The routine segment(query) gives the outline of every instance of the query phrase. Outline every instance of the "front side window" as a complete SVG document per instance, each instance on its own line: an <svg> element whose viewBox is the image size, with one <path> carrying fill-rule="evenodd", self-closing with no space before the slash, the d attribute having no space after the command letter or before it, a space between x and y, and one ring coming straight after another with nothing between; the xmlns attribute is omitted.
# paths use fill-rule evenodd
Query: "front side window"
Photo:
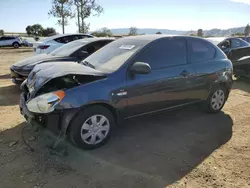
<svg viewBox="0 0 250 188"><path fill-rule="evenodd" d="M197 63L206 61L213 60L215 56L216 51L214 47L213 46L209 44L204 41L197 39L191 39L189 48L190 46L191 60L193 62L197 62Z"/></svg>
<svg viewBox="0 0 250 188"><path fill-rule="evenodd" d="M151 67L153 71L153 69L158 69L162 68L187 64L187 53L186 42L184 39L172 38L162 38L164 39L159 39L155 41L150 44L146 48L139 56L136 60L136 61L148 63Z"/></svg>

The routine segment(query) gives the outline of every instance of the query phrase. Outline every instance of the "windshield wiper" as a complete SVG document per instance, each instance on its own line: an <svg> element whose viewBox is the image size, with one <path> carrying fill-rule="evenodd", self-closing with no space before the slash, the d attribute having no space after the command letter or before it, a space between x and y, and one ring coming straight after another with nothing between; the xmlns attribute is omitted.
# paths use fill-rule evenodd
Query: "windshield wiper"
<svg viewBox="0 0 250 188"><path fill-rule="evenodd" d="M95 69L95 66L90 63L86 61L83 61L82 64L91 68Z"/></svg>

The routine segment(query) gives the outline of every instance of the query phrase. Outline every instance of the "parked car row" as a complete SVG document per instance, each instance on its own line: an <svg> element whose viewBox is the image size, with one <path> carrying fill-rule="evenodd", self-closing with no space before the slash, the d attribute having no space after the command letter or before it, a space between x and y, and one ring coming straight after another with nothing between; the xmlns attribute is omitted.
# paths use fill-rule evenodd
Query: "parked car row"
<svg viewBox="0 0 250 188"><path fill-rule="evenodd" d="M233 69L231 62L219 47L204 39L194 37L180 36L147 35L113 39L88 38L69 43L48 54L38 55L19 62L10 69L14 78L27 78L21 85L20 107L21 113L29 123L45 126L57 135L65 135L77 146L86 149L96 148L107 142L114 129L122 120L172 109L198 103L207 111L214 113L219 112L223 107L231 90Z"/></svg>
<svg viewBox="0 0 250 188"><path fill-rule="evenodd" d="M77 40L61 46L50 53L36 55L20 61L12 65L10 69L11 71L11 75L13 83L20 84L27 78L29 74L35 66L35 65L43 63L53 62L57 63L64 62L68 62L72 63L72 61L77 63L84 59L107 44L113 41L115 39L109 38L87 38L85 39Z"/></svg>

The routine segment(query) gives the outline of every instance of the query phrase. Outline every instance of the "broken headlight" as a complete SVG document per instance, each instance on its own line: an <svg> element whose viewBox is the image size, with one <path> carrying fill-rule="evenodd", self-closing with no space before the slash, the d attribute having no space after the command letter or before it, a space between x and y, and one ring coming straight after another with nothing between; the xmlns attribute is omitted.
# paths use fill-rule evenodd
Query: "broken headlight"
<svg viewBox="0 0 250 188"><path fill-rule="evenodd" d="M27 107L29 111L37 113L48 113L54 111L55 106L64 98L65 94L65 92L61 90L58 91L49 93L41 95L31 100L27 103Z"/></svg>

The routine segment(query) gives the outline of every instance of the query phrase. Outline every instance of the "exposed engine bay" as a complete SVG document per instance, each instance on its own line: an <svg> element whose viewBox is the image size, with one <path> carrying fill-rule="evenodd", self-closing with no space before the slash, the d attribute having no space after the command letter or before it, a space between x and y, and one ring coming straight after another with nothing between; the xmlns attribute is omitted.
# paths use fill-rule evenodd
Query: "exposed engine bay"
<svg viewBox="0 0 250 188"><path fill-rule="evenodd" d="M85 75L64 75L66 76L56 77L49 81L38 90L35 95L37 96L42 94L59 90L64 90L79 86L80 85L88 83L104 78L104 76Z"/></svg>

